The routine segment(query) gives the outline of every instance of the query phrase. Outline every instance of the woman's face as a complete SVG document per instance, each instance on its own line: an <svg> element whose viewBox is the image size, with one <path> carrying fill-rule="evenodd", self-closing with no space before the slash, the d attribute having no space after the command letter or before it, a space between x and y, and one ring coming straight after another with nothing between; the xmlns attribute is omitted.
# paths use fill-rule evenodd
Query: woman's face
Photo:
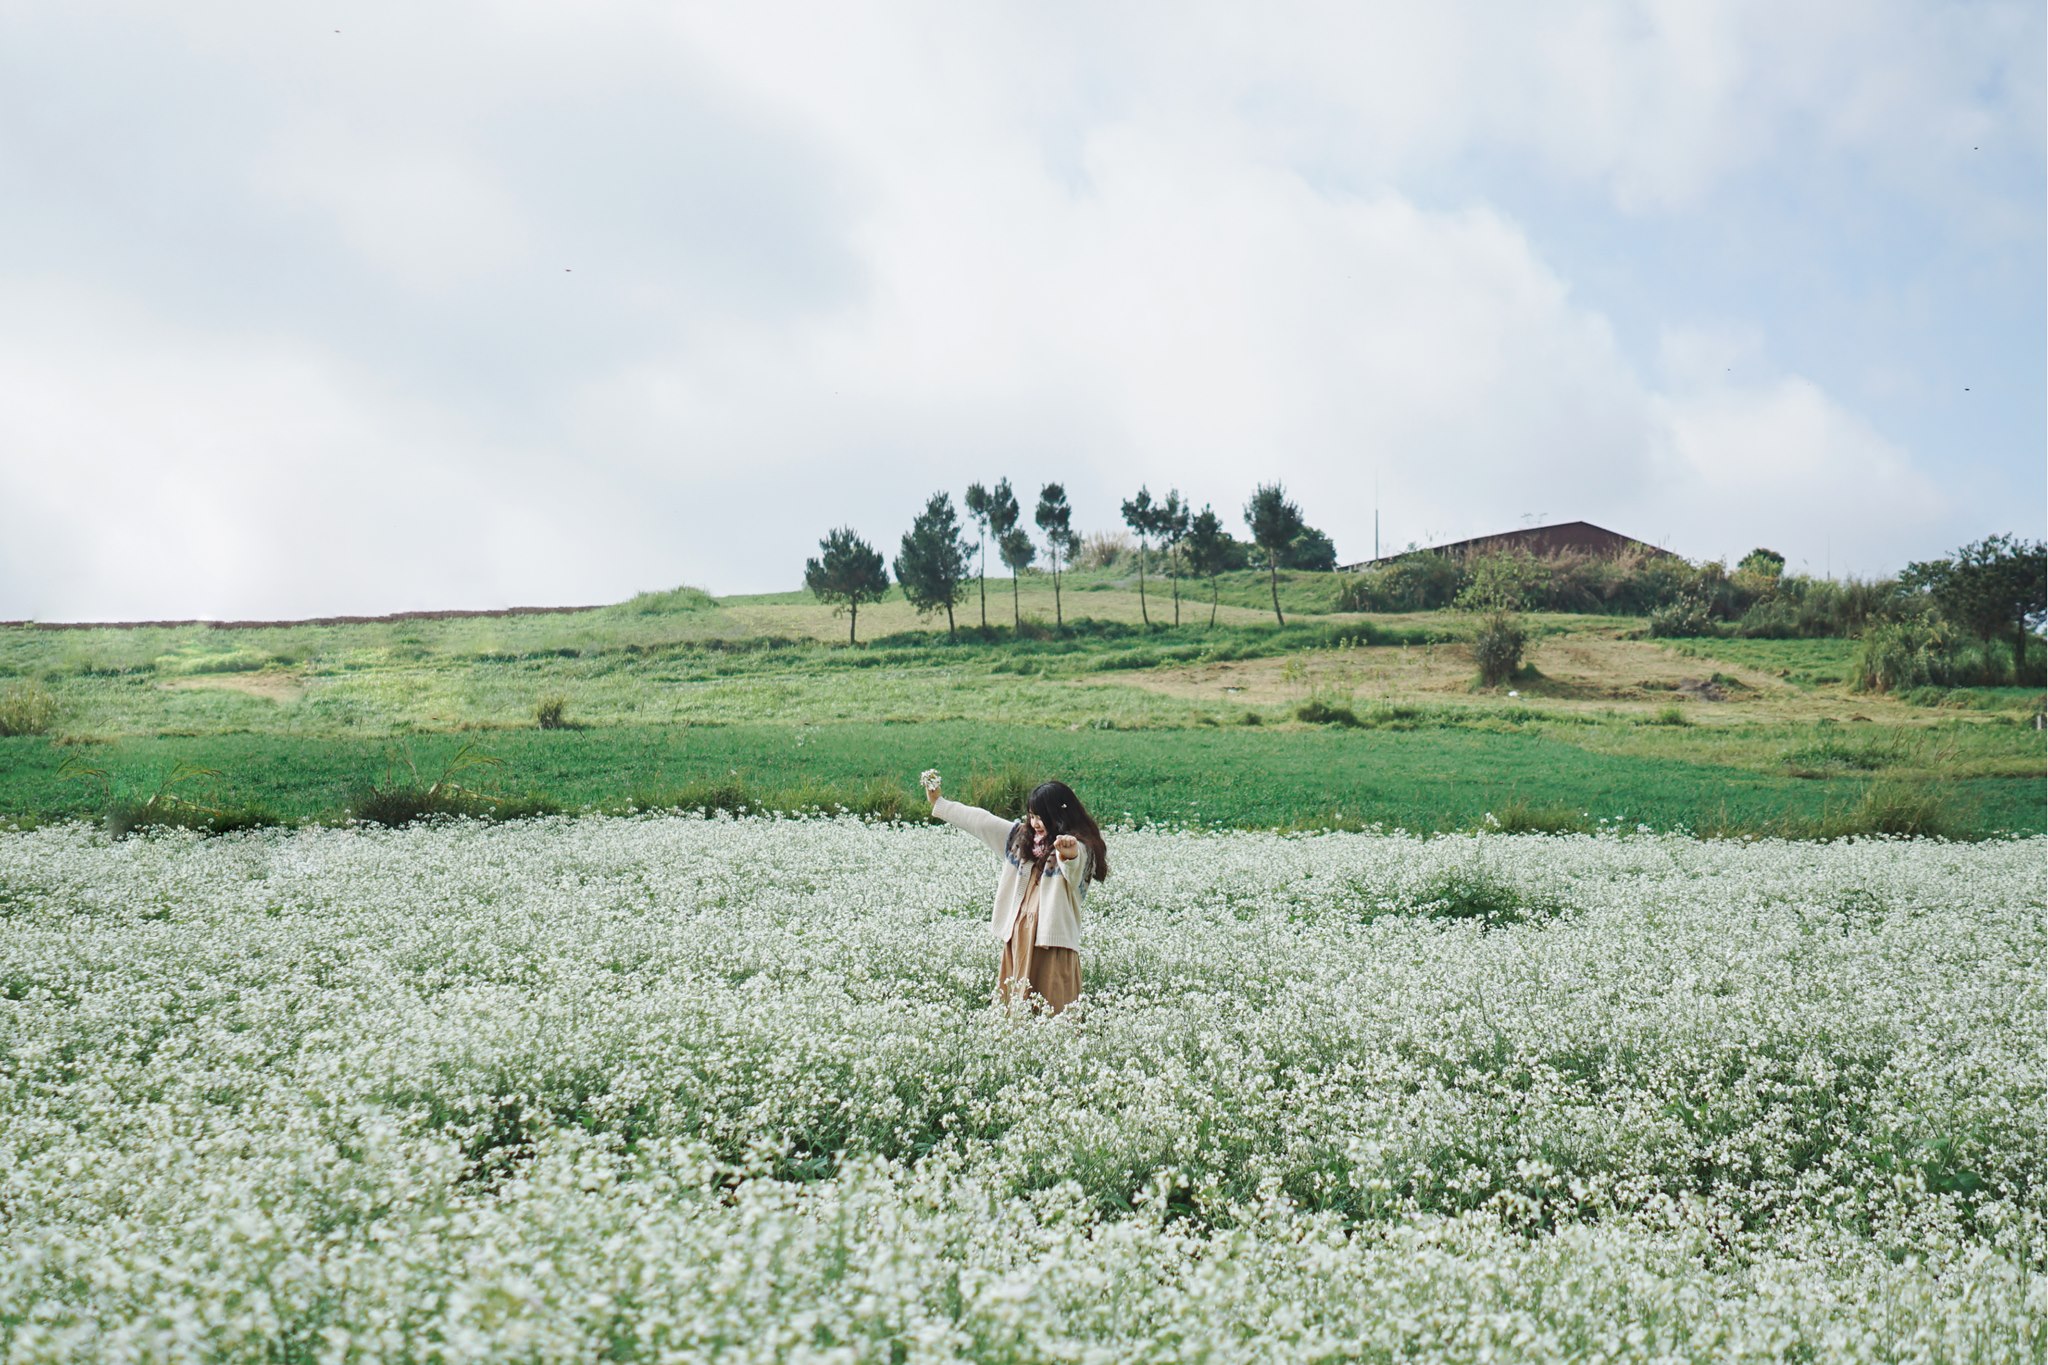
<svg viewBox="0 0 2048 1365"><path fill-rule="evenodd" d="M1043 821L1036 813L1028 815L1029 824L1035 838L1043 838L1045 831L1045 827Z"/></svg>

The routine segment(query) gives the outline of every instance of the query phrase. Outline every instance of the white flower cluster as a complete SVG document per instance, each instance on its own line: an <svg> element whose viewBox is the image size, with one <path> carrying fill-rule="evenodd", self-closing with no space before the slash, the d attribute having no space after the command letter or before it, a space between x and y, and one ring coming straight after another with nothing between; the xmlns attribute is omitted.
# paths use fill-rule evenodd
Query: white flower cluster
<svg viewBox="0 0 2048 1365"><path fill-rule="evenodd" d="M1089 898L1082 1003L1052 1019L992 1010L991 859L954 830L828 819L585 818L509 825L110 840L78 826L0 837L0 1356L12 1361L415 1360L2035 1360L2043 1355L2044 840L1737 845L1672 838L1111 833L1117 875Z"/></svg>

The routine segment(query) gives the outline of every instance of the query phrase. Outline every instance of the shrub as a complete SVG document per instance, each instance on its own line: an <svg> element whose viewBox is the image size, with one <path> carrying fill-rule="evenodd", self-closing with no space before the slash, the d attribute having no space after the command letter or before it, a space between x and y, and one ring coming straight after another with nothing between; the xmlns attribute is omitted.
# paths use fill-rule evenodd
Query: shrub
<svg viewBox="0 0 2048 1365"><path fill-rule="evenodd" d="M1644 723L1659 726L1684 727L1692 724L1691 719L1680 704L1673 702L1661 708Z"/></svg>
<svg viewBox="0 0 2048 1365"><path fill-rule="evenodd" d="M1334 724L1351 728L1359 727L1363 722L1350 706L1327 701L1321 698L1312 698L1297 707L1295 713L1297 719L1309 724Z"/></svg>
<svg viewBox="0 0 2048 1365"><path fill-rule="evenodd" d="M1435 610L1448 606L1464 587L1467 576L1463 563L1449 556L1432 553L1418 553L1346 577L1338 590L1337 610L1348 611L1406 612Z"/></svg>
<svg viewBox="0 0 2048 1365"><path fill-rule="evenodd" d="M1506 611L1494 611L1483 620L1473 639L1472 651L1479 670L1479 680L1482 686L1497 686L1511 680L1522 666L1523 655L1528 643L1528 633L1517 617Z"/></svg>
<svg viewBox="0 0 2048 1365"><path fill-rule="evenodd" d="M703 590L688 586L680 586L670 590L639 593L623 604L623 610L640 615L660 615L702 611L715 608L716 601Z"/></svg>
<svg viewBox="0 0 2048 1365"><path fill-rule="evenodd" d="M1860 641L1853 665L1852 687L1858 691L1886 693L1928 686L1950 686L1962 680L1958 665L1959 643L1944 622L1923 620L1891 622L1870 627Z"/></svg>
<svg viewBox="0 0 2048 1365"><path fill-rule="evenodd" d="M1719 632L1705 599L1689 596L1649 612L1648 633L1651 638L1689 638L1715 635Z"/></svg>
<svg viewBox="0 0 2048 1365"><path fill-rule="evenodd" d="M13 737L37 735L47 732L55 720L57 705L51 693L40 684L33 682L11 684L0 692L0 737Z"/></svg>
<svg viewBox="0 0 2048 1365"><path fill-rule="evenodd" d="M567 718L568 699L559 693L542 697L536 704L535 718L538 728L545 730L571 728Z"/></svg>
<svg viewBox="0 0 2048 1365"><path fill-rule="evenodd" d="M1080 548L1073 554L1072 567L1077 570L1107 569L1112 568L1127 560L1135 561L1137 547L1129 534L1121 530L1089 533L1081 537Z"/></svg>

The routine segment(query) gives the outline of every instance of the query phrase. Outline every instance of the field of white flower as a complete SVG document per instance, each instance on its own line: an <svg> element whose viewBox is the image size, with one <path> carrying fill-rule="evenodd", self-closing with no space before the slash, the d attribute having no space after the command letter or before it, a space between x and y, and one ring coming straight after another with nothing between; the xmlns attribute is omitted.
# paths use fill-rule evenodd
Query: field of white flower
<svg viewBox="0 0 2048 1365"><path fill-rule="evenodd" d="M990 857L956 831L829 820L590 818L511 825L112 840L78 826L0 837L0 1339L7 1360L1532 1360L2041 1360L2043 1355L2045 842L1740 844L1645 836L1440 838L1110 833L1114 877L1089 900L1082 1006L1051 1020L991 1011Z"/></svg>

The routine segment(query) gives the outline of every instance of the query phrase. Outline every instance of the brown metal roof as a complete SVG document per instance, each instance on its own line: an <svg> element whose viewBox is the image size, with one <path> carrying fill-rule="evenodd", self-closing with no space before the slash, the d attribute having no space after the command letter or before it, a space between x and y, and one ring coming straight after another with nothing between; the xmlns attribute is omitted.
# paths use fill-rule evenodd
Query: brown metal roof
<svg viewBox="0 0 2048 1365"><path fill-rule="evenodd" d="M1435 553L1463 558L1476 554L1522 551L1540 558L1572 553L1612 556L1630 552L1659 557L1672 552L1582 520L1492 534L1386 556L1340 567L1353 571L1423 553Z"/></svg>

